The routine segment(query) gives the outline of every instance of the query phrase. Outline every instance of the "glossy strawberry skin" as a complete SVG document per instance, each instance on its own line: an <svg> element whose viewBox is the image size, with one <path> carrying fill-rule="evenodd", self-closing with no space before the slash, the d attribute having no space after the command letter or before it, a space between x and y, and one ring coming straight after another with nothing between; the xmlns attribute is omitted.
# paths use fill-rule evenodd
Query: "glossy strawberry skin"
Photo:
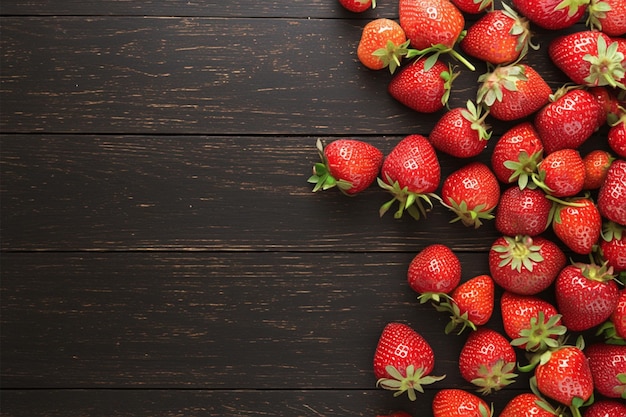
<svg viewBox="0 0 626 417"><path fill-rule="evenodd" d="M589 399L593 393L593 381L591 372L588 361L583 351L577 347L571 346L564 346L552 352L549 360L545 363L539 364L535 370L535 375L538 389L542 394L555 400L570 407L575 396L585 401Z"/></svg>
<svg viewBox="0 0 626 417"><path fill-rule="evenodd" d="M461 278L461 264L459 259L453 251L448 247L442 244L433 244L424 248L414 257L409 266L407 277L409 285L413 290L420 294L427 293L449 293L457 287Z"/></svg>
<svg viewBox="0 0 626 417"><path fill-rule="evenodd" d="M614 37L626 35L626 3L622 0L592 0L587 10L591 16L588 20L588 23L592 29L597 29L610 36ZM609 5L611 8L607 11L602 11L598 10L598 5L603 3Z"/></svg>
<svg viewBox="0 0 626 417"><path fill-rule="evenodd" d="M468 0L450 0L461 12L469 14L478 14L484 12L490 8L493 4L493 0L484 0L480 1Z"/></svg>
<svg viewBox="0 0 626 417"><path fill-rule="evenodd" d="M626 405L624 402L617 400L601 399L597 399L594 403L584 410L583 417L622 417L626 415Z"/></svg>
<svg viewBox="0 0 626 417"><path fill-rule="evenodd" d="M442 389L435 394L432 404L432 409L433 417L482 417L489 414L490 406L481 398L467 391L459 389Z"/></svg>
<svg viewBox="0 0 626 417"><path fill-rule="evenodd" d="M479 155L487 146L488 140L482 137L479 131L473 128L473 122L463 115L468 110L459 106L448 111L438 120L428 136L429 140L436 149L447 154L460 158L470 158ZM486 124L483 128L487 129Z"/></svg>
<svg viewBox="0 0 626 417"><path fill-rule="evenodd" d="M513 7L535 24L545 29L552 30L557 30L569 27L581 20L586 10L586 3L577 8L570 17L568 7L559 10L555 10L562 0L513 0Z"/></svg>
<svg viewBox="0 0 626 417"><path fill-rule="evenodd" d="M620 382L617 375L622 374L626 375L626 345L611 345L601 342L597 342L586 347L584 351L588 359L594 382L595 390L604 396L610 398L622 398L626 399L626 382Z"/></svg>
<svg viewBox="0 0 626 417"><path fill-rule="evenodd" d="M529 157L536 154L538 158L524 167L526 174L531 174L536 171L536 165L540 160L543 154L543 144L540 137L534 126L529 122L522 122L509 129L499 138L494 147L491 157L491 166L494 173L500 182L506 184L518 181L518 177L511 178L515 171L504 164L510 161L513 162L520 162L520 156L525 155Z"/></svg>
<svg viewBox="0 0 626 417"><path fill-rule="evenodd" d="M495 287L492 278L488 275L483 274L472 278L462 283L452 292L451 296L459 308L461 314L467 313L469 320L476 326L481 326L487 323L491 317L494 309L494 301Z"/></svg>
<svg viewBox="0 0 626 417"><path fill-rule="evenodd" d="M394 45L399 46L406 42L406 35L398 23L390 19L384 18L380 18L369 22L364 26L357 48L357 56L360 62L366 67L373 70L380 70L388 65L378 57L373 53L382 48L386 48L390 40Z"/></svg>
<svg viewBox="0 0 626 417"><path fill-rule="evenodd" d="M608 152L600 149L595 149L588 153L583 157L583 161L585 168L585 178L583 186L583 190L596 190L600 188L604 182L608 171L614 159L612 155Z"/></svg>
<svg viewBox="0 0 626 417"><path fill-rule="evenodd" d="M559 238L568 248L576 253L584 255L590 254L594 246L598 241L601 233L602 225L602 218L598 208L590 198L581 197L570 200L579 206L561 206L556 209L555 217L552 222L552 228L554 232Z"/></svg>
<svg viewBox="0 0 626 417"><path fill-rule="evenodd" d="M435 361L434 357L434 353L428 342L418 333L409 326L402 323L393 322L387 324L382 332L377 345L374 358L374 373L377 379L384 378L392 378L385 368L389 365L394 366L400 373L404 374L408 365L413 365L417 369L422 368L424 374L428 374L433 370Z"/></svg>
<svg viewBox="0 0 626 417"><path fill-rule="evenodd" d="M543 179L543 184L548 188L547 192L554 197L571 197L576 195L583 189L585 180L585 166L582 158L577 150L573 149L559 149L544 157L538 166L538 173Z"/></svg>
<svg viewBox="0 0 626 417"><path fill-rule="evenodd" d="M607 219L626 227L626 160L616 159L611 165L607 173L605 180L598 193L597 203L599 212Z"/></svg>
<svg viewBox="0 0 626 417"><path fill-rule="evenodd" d="M440 166L438 158L434 149L426 137L416 134L403 138L385 158L381 170L381 174L383 181L389 184L389 179L392 183L398 181L400 188L407 187L409 192L420 193L432 193L438 188L441 176Z"/></svg>
<svg viewBox="0 0 626 417"><path fill-rule="evenodd" d="M455 5L448 0L400 0L398 7L400 25L401 25L410 41L412 48L420 50L425 49L433 45L441 44L448 48L452 48L456 42L465 24L465 20L463 15Z"/></svg>
<svg viewBox="0 0 626 417"><path fill-rule="evenodd" d="M538 403L542 399L532 393L528 392L528 393L519 394L514 397L505 405L504 409L500 412L499 417L555 417L554 414L539 406Z"/></svg>
<svg viewBox="0 0 626 417"><path fill-rule="evenodd" d="M425 68L426 59L419 59L410 64L405 66L393 77L388 86L388 91L391 96L399 102L408 107L420 113L433 113L443 109L446 101L446 92L449 91L449 85L446 73L450 75L450 67L440 60L437 60L431 68Z"/></svg>
<svg viewBox="0 0 626 417"><path fill-rule="evenodd" d="M522 190L515 184L502 192L499 204L496 209L495 224L498 231L504 235L510 236L523 235L536 236L545 231L548 226L548 221L552 204L547 198L545 193L539 189L534 189L526 188Z"/></svg>
<svg viewBox="0 0 626 417"><path fill-rule="evenodd" d="M610 318L611 321L615 327L616 335L622 339L626 339L626 288L620 289L617 305Z"/></svg>
<svg viewBox="0 0 626 417"><path fill-rule="evenodd" d="M609 129L608 135L608 143L610 148L621 158L626 159L626 117L622 117L622 120L617 124L613 126Z"/></svg>
<svg viewBox="0 0 626 417"><path fill-rule="evenodd" d="M372 7L372 0L339 0L339 2L343 7L349 11L353 12L358 13L364 12Z"/></svg>
<svg viewBox="0 0 626 417"><path fill-rule="evenodd" d="M608 266L612 267L615 274L618 274L623 271L626 271L626 229L622 232L620 237L614 235L609 238L602 237L599 241L599 245L603 260L607 262Z"/></svg>

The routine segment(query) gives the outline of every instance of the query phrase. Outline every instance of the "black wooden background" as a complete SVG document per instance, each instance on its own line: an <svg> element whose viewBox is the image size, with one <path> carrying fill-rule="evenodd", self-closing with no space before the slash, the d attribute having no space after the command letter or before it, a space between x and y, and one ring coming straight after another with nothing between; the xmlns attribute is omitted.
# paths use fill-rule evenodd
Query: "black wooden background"
<svg viewBox="0 0 626 417"><path fill-rule="evenodd" d="M405 281L408 263L423 246L437 242L448 244L461 258L464 280L488 271L486 252L498 234L490 222L477 231L449 222L451 215L438 205L426 220L379 218L377 209L389 197L375 187L352 199L335 190L313 194L307 179L317 158L314 141L350 136L366 140L388 153L402 137L413 132L427 135L440 114L420 115L398 104L385 92L390 74L367 70L358 63L355 52L362 26L375 17L397 18L397 2L379 0L377 9L358 15L344 11L336 0L249 1L6 0L1 6L1 335L1 412L7 416L373 416L401 408L415 415L430 415L430 402L437 389L449 387L473 388L461 378L455 362L466 335L443 335L446 317L428 305L420 305ZM445 380L430 387L413 403L376 388L371 361L379 334L389 320L412 324L432 345L436 354L435 374L448 374ZM547 42L557 34L534 29L542 47L527 58L556 90L566 79L547 59ZM451 107L475 97L478 76L486 68L476 61L477 72L463 71L453 86ZM527 378L521 377L511 388L487 397L498 412L510 397L528 389ZM444 176L467 162L440 155ZM512 125L491 121L496 137ZM602 130L589 143L590 147L605 146ZM498 312L488 325L502 329ZM476 160L489 162L489 149Z"/></svg>

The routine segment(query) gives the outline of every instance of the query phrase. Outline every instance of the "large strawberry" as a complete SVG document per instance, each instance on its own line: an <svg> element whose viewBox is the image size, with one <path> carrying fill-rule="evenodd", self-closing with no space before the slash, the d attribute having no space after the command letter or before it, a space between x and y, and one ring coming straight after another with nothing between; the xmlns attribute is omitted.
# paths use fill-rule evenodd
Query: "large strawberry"
<svg viewBox="0 0 626 417"><path fill-rule="evenodd" d="M549 55L554 64L570 78L575 84L591 86L601 86L606 85L614 87L626 88L623 83L626 73L626 58L623 52L618 51L618 43L613 41L609 36L597 31L580 31L558 37L551 41L548 48Z"/></svg>
<svg viewBox="0 0 626 417"><path fill-rule="evenodd" d="M428 137L434 148L440 151L459 158L468 158L477 156L486 148L488 140L491 136L490 126L485 123L485 119L488 113L482 111L482 106L476 106L471 100L467 100L466 107L456 107L446 112L435 124Z"/></svg>
<svg viewBox="0 0 626 417"><path fill-rule="evenodd" d="M376 0L339 0L339 3L346 9L352 12L359 13L363 12L371 8L376 8Z"/></svg>
<svg viewBox="0 0 626 417"><path fill-rule="evenodd" d="M597 342L586 347L584 351L588 359L594 382L594 387L597 392L609 398L619 398L626 399L626 345L620 345L606 344L602 342Z"/></svg>
<svg viewBox="0 0 626 417"><path fill-rule="evenodd" d="M476 228L482 226L482 220L494 218L491 213L498 203L500 195L500 190L498 180L488 166L480 162L471 162L450 174L443 182L441 193L442 204L456 215L451 222L461 220L464 225Z"/></svg>
<svg viewBox="0 0 626 417"><path fill-rule="evenodd" d="M533 23L545 29L554 30L564 29L571 26L580 21L585 13L589 0L513 0L513 5L521 14L525 16Z"/></svg>
<svg viewBox="0 0 626 417"><path fill-rule="evenodd" d="M516 353L506 337L495 330L483 327L470 334L462 347L459 357L459 368L462 378L478 387L478 392L484 395L497 391L514 382L517 376L514 372L516 364Z"/></svg>
<svg viewBox="0 0 626 417"><path fill-rule="evenodd" d="M462 283L449 295L445 301L435 306L437 311L450 313L450 320L445 329L445 333L448 334L458 329L457 334L461 334L468 327L474 330L488 322L492 315L494 309L495 287L494 282L490 276L482 274L474 277Z"/></svg>
<svg viewBox="0 0 626 417"><path fill-rule="evenodd" d="M578 194L583 189L585 180L585 166L582 158L577 150L567 148L557 150L544 157L537 167L537 174L533 176L533 182L547 193L555 197L572 197Z"/></svg>
<svg viewBox="0 0 626 417"><path fill-rule="evenodd" d="M401 64L401 60L408 52L408 42L405 34L402 28L396 21L385 18L379 18L369 22L364 26L359 43L357 47L357 56L360 62L366 67L373 70L379 70L387 66L392 74Z"/></svg>
<svg viewBox="0 0 626 417"><path fill-rule="evenodd" d="M512 345L529 352L543 352L549 349L558 347L558 338L566 333L567 329L561 323L561 316L554 305L545 300L534 295L520 295L505 291L502 295L500 301L502 320L505 333L511 340Z"/></svg>
<svg viewBox="0 0 626 417"><path fill-rule="evenodd" d="M564 204L560 203L556 204L554 210L554 216L551 223L553 231L561 241L571 250L579 254L590 254L595 246L598 242L602 229L602 219L598 208L590 198L586 197L579 197L571 199Z"/></svg>
<svg viewBox="0 0 626 417"><path fill-rule="evenodd" d="M530 180L537 170L537 166L543 157L543 145L539 135L533 125L529 122L523 122L508 129L497 141L491 156L491 165L494 173L500 182L507 184L517 182L520 188L525 188Z"/></svg>
<svg viewBox="0 0 626 417"><path fill-rule="evenodd" d="M553 408L549 403L539 396L531 392L527 392L518 394L508 401L503 410L500 412L499 417L552 417L563 416L559 410Z"/></svg>
<svg viewBox="0 0 626 417"><path fill-rule="evenodd" d="M348 195L354 195L369 187L373 182L378 174L383 160L383 153L371 144L356 139L338 139L324 147L320 139L316 145L322 162L313 165L313 174L307 181L314 184L313 191L324 190L337 186L341 191Z"/></svg>
<svg viewBox="0 0 626 417"><path fill-rule="evenodd" d="M553 283L561 269L565 266L567 261L565 255L558 245L546 238L540 236L532 237L525 235L518 235L515 237L503 236L496 239L491 246L489 253L489 267L492 278L496 283L506 290L517 294L528 295L533 295L545 290Z"/></svg>
<svg viewBox="0 0 626 417"><path fill-rule="evenodd" d="M591 0L587 9L588 13L587 24L591 29L599 30L610 36L622 36L626 34L626 3L622 0Z"/></svg>
<svg viewBox="0 0 626 417"><path fill-rule="evenodd" d="M439 161L435 150L425 136L414 134L406 137L399 142L384 160L381 170L381 176L378 180L379 186L393 195L393 198L382 206L378 212L382 217L397 200L400 208L394 214L394 218L401 218L405 210L415 219L419 219L420 215L426 215L426 209L420 200L424 200L432 208L432 202L430 198L439 186L441 173Z"/></svg>
<svg viewBox="0 0 626 417"><path fill-rule="evenodd" d="M452 388L439 390L435 395L432 404L432 409L433 417L489 417L493 416L493 412L490 406L481 398L465 390Z"/></svg>
<svg viewBox="0 0 626 417"><path fill-rule="evenodd" d="M373 364L374 368L374 373L377 379L377 386L390 390L395 391L394 396L398 396L406 392L412 401L416 400L416 391L423 392L422 385L431 384L444 378L446 376L429 376L434 367L435 360L433 350L427 341L418 333L406 324L395 322L387 324L383 330L378 342L375 352Z"/></svg>
<svg viewBox="0 0 626 417"><path fill-rule="evenodd" d="M541 189L532 189L527 187L523 189L516 185L514 185L502 192L499 204L496 208L495 223L496 228L501 234L509 236L524 235L535 236L545 231L549 224L550 215L552 203Z"/></svg>
<svg viewBox="0 0 626 417"><path fill-rule="evenodd" d="M593 263L575 263L564 267L555 280L555 288L557 307L562 316L564 325L571 331L584 331L599 325L609 319L617 305L619 297L618 288L610 269L607 270L606 266Z"/></svg>
<svg viewBox="0 0 626 417"><path fill-rule="evenodd" d="M477 95L477 103L483 103L489 108L491 116L497 119L507 121L517 120L528 116L540 109L549 102L552 90L540 74L527 64L515 64L517 65L499 66L492 71L484 74L479 77L480 86Z"/></svg>
<svg viewBox="0 0 626 417"><path fill-rule="evenodd" d="M604 183L599 190L597 201L599 211L605 218L626 227L626 160L618 159L611 164Z"/></svg>
<svg viewBox="0 0 626 417"><path fill-rule="evenodd" d="M428 48L434 45L441 45L446 48L452 48L457 41L465 25L465 20L462 14L455 5L448 0L400 0L398 7L400 25L401 25L410 40L412 47L421 50Z"/></svg>
<svg viewBox="0 0 626 417"><path fill-rule="evenodd" d="M595 402L584 410L583 417L622 417L626 416L626 405L624 402L617 400L601 399Z"/></svg>
<svg viewBox="0 0 626 417"><path fill-rule="evenodd" d="M535 126L543 144L546 155L558 150L567 148L576 149L585 142L598 127L597 121L602 113L602 107L593 95L587 91L576 88L565 87L558 90L551 98L551 102L542 108L535 117Z"/></svg>
<svg viewBox="0 0 626 417"><path fill-rule="evenodd" d="M432 298L438 301L441 293L447 294L454 290L459 284L461 277L461 264L459 258L449 247L442 244L431 244L420 251L412 260L408 268L407 279L410 287L415 291L420 294L420 300L424 301Z"/></svg>
<svg viewBox="0 0 626 417"><path fill-rule="evenodd" d="M615 159L607 150L595 149L585 155L583 158L585 169L585 179L583 187L584 190L596 190L600 188L605 181L608 170Z"/></svg>

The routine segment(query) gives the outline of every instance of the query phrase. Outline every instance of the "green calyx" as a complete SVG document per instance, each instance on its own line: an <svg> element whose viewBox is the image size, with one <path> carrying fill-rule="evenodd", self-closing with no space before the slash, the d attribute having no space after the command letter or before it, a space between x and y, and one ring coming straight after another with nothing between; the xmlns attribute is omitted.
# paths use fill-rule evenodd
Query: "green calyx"
<svg viewBox="0 0 626 417"><path fill-rule="evenodd" d="M615 325L611 320L607 320L606 322L599 326L595 336L600 336L604 337L605 343L613 345L626 345L626 340L618 335L616 330Z"/></svg>
<svg viewBox="0 0 626 417"><path fill-rule="evenodd" d="M449 334L458 329L456 334L459 335L463 333L468 327L473 330L477 330L476 326L469 318L469 313L467 312L461 313L459 308L455 301L450 297L448 296L446 301L433 305L438 312L443 312L450 313L450 320L444 330L445 334Z"/></svg>
<svg viewBox="0 0 626 417"><path fill-rule="evenodd" d="M317 163L313 166L313 175L308 178L308 182L315 184L315 185L312 191L316 192L320 190L326 190L336 186L347 195L346 191L352 188L352 183L348 181L340 179L340 180L335 179L331 174L328 165L328 161L324 153L324 148L320 139L318 139L316 145L319 154L322 161Z"/></svg>
<svg viewBox="0 0 626 417"><path fill-rule="evenodd" d="M427 385L441 380L445 378L445 375L441 376L434 376L424 375L424 369L422 368L415 369L413 365L406 366L406 376L402 375L394 366L388 365L385 369L392 378L382 378L377 381L376 385L384 389L395 391L394 397L401 396L405 391L411 401L417 400L416 391L422 393L424 392L423 385Z"/></svg>
<svg viewBox="0 0 626 417"><path fill-rule="evenodd" d="M605 39L600 33L597 42L597 55L587 54L582 58L591 64L589 76L583 80L590 86L610 86L614 88L626 89L625 85L619 81L626 76L626 69L622 63L625 58L623 53L618 50L618 42L613 42L608 46Z"/></svg>
<svg viewBox="0 0 626 417"><path fill-rule="evenodd" d="M466 104L466 108L461 111L461 115L467 120L471 123L471 128L478 133L480 140L489 140L492 134L491 130L491 126L485 123L486 118L489 114L489 110L483 111L483 106L477 106L469 99Z"/></svg>
<svg viewBox="0 0 626 417"><path fill-rule="evenodd" d="M601 20L605 19L607 15L606 13L612 9L611 5L605 1L601 0L591 0L591 1L587 8L588 16L586 24L589 28L601 31L602 27Z"/></svg>
<svg viewBox="0 0 626 417"><path fill-rule="evenodd" d="M614 240L621 240L624 232L624 227L612 221L606 221L603 225L602 233L601 235L604 240L608 242Z"/></svg>
<svg viewBox="0 0 626 417"><path fill-rule="evenodd" d="M481 75L478 79L482 84L477 93L477 103L483 103L489 107L497 101L502 101L503 97L503 90L514 91L518 91L516 83L519 81L527 81L528 79L525 73L525 68L521 65L509 65L507 66L498 66L492 71Z"/></svg>
<svg viewBox="0 0 626 417"><path fill-rule="evenodd" d="M558 337L566 334L567 330L565 326L558 324L562 316L558 314L551 316L546 322L544 311L539 311L537 317L532 317L528 328L522 329L519 333L519 337L512 340L511 345L518 347L523 347L526 351L540 354L550 349L556 349L559 345Z"/></svg>
<svg viewBox="0 0 626 417"><path fill-rule="evenodd" d="M384 66L389 68L391 74L393 74L398 67L400 67L402 58L406 56L409 52L408 45L409 47L410 39L399 45L397 45L390 40L388 40L385 47L375 50L372 55L380 59Z"/></svg>
<svg viewBox="0 0 626 417"><path fill-rule="evenodd" d="M593 263L573 263L573 265L580 269L582 275L586 278L593 281L602 282L608 282L614 279L616 277L613 273L613 266L608 266L607 262L601 264L597 264Z"/></svg>
<svg viewBox="0 0 626 417"><path fill-rule="evenodd" d="M506 245L497 245L493 247L494 251L500 254L500 260L499 267L509 266L513 270L520 272L523 267L530 272L532 272L535 264L542 262L544 259L540 252L542 247L534 244L532 237L525 235L518 235L514 237L504 236Z"/></svg>
<svg viewBox="0 0 626 417"><path fill-rule="evenodd" d="M517 37L516 51L521 52L515 63L521 61L527 54L530 48L537 50L541 47L537 44L533 44L531 41L532 34L530 30L530 24L527 18L521 17L515 10L505 3L502 3L502 13L514 21L509 33L510 34Z"/></svg>
<svg viewBox="0 0 626 417"><path fill-rule="evenodd" d="M470 209L467 205L466 201L457 202L450 198L448 198L449 204L443 203L441 204L456 214L456 217L451 220L450 223L456 222L460 220L465 226L470 227L478 228L483 224L481 220L489 220L494 218L494 214L491 214L493 208L485 210L485 204L478 205Z"/></svg>
<svg viewBox="0 0 626 417"><path fill-rule="evenodd" d="M478 392L483 395L487 395L495 391L497 391L513 383L518 375L513 372L516 366L515 362L506 362L502 359L499 359L494 365L488 368L484 365L480 365L478 371L478 378L473 379L471 383L479 387Z"/></svg>
<svg viewBox="0 0 626 417"><path fill-rule="evenodd" d="M575 15L578 11L581 6L589 5L590 0L564 0L556 6L554 11L561 10L567 8L568 10L568 16L571 17Z"/></svg>
<svg viewBox="0 0 626 417"><path fill-rule="evenodd" d="M537 172L539 163L542 159L543 155L543 150L540 150L530 155L525 151L521 151L518 156L518 160L516 161L509 160L504 162L505 167L513 171L507 181L510 183L517 181L519 188L523 190L527 187L530 188L536 188L536 184L531 179L538 174Z"/></svg>
<svg viewBox="0 0 626 417"><path fill-rule="evenodd" d="M406 210L415 220L419 220L421 216L426 217L427 213L433 206L431 198L439 199L438 195L431 193L416 193L408 191L408 186L401 188L398 181L393 182L388 176L386 182L377 177L377 182L380 187L393 195L393 198L380 207L379 212L380 218L386 213L396 201L399 203L399 208L394 214L394 219L401 219ZM423 205L426 203L428 208Z"/></svg>

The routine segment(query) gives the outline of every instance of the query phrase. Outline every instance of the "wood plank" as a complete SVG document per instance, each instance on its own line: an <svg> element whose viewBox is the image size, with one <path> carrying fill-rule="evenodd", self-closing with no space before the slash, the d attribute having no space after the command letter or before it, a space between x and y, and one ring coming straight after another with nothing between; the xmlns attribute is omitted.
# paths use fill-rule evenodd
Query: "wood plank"
<svg viewBox="0 0 626 417"><path fill-rule="evenodd" d="M386 91L390 73L369 71L357 62L355 51L364 21L328 19L266 19L95 17L60 17L55 19L37 18L3 18L0 22L3 26L1 65L3 69L3 111L0 117L0 129L4 132L139 133L213 134L360 135L428 133L441 113L420 115L396 102ZM547 42L557 33L541 32L543 48L527 57L554 89L561 86L566 79L547 59ZM486 68L477 62L478 70L473 72L463 70L453 85L451 106L459 106L476 95L477 77ZM501 132L508 124L498 123L493 126Z"/></svg>

